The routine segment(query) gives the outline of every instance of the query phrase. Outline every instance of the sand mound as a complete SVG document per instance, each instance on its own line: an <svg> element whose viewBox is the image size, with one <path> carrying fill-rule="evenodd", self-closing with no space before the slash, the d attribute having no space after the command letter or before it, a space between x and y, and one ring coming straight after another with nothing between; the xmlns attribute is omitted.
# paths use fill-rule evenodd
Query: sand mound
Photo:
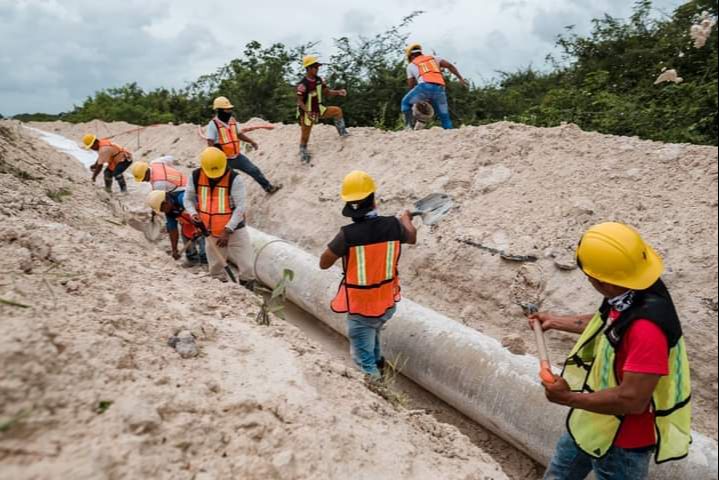
<svg viewBox="0 0 719 480"><path fill-rule="evenodd" d="M365 128L351 129L352 137L341 141L330 125L315 129L311 143L313 166L302 166L297 156L299 129L296 125L276 125L274 130L252 132L261 150L248 154L272 181L284 183L285 189L270 198L248 177L251 224L262 230L291 240L317 255L344 222L337 190L345 173L358 167L371 173L378 182L380 207L384 213L394 214L431 192L443 191L453 196L458 208L441 224L421 230L418 248L404 249L401 267L405 295L502 341L518 352L525 350L515 337L525 335L528 352L535 350L517 302L522 296L542 302L542 308L563 312L592 312L599 299L574 265L573 250L582 232L593 223L618 220L636 226L666 260L665 279L673 295L684 324L694 380L696 429L717 438L717 201L717 148L663 143L583 132L572 124L545 130L507 122L461 129L390 133ZM205 144L194 125L154 127L116 138L143 159L170 153L191 167ZM57 122L35 125L77 139L87 131L117 133L131 129L132 125L95 122L81 126ZM570 350L574 337L551 331L547 340L556 361ZM523 256L535 256L540 260L528 263L507 261L465 241Z"/></svg>
<svg viewBox="0 0 719 480"><path fill-rule="evenodd" d="M12 122L0 122L0 254L4 260L0 281L0 297L7 302L0 305L0 478L178 478L211 479L410 478L485 479L506 478L497 464L452 427L440 424L427 414L395 409L365 388L358 374L325 354L294 327L278 322L269 328L254 325L258 299L245 290L181 270L162 250L148 244L141 233L123 225L111 206L109 197L90 184L88 172L64 155L56 153ZM167 345L167 338L187 330L198 346L198 355L185 359Z"/></svg>

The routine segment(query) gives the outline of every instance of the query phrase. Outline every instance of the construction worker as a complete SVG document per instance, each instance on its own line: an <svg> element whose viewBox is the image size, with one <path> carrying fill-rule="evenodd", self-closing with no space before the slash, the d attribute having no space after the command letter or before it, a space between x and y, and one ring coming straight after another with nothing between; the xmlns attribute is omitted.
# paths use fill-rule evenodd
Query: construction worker
<svg viewBox="0 0 719 480"><path fill-rule="evenodd" d="M136 182L150 182L152 190L158 190L168 192L179 191L183 191L187 183L187 177L176 169L170 166L174 160L172 156L166 155L154 160L149 163L143 161L135 162L131 168L131 172Z"/></svg>
<svg viewBox="0 0 719 480"><path fill-rule="evenodd" d="M410 130L414 128L415 122L412 109L415 104L421 102L429 102L439 117L443 129L452 129L452 122L450 117L446 91L446 83L442 72L443 68L448 70L457 77L462 85L466 87L466 81L454 65L440 57L423 54L422 47L419 43L413 43L406 48L405 55L408 62L407 70L407 79L409 91L401 101L401 110L405 118L405 129Z"/></svg>
<svg viewBox="0 0 719 480"><path fill-rule="evenodd" d="M122 192L127 192L127 187L123 174L132 163L132 154L124 148L113 143L108 139L98 139L95 135L87 133L82 138L85 149L91 149L98 152L98 157L94 165L90 167L93 172L92 181L95 182L97 177L102 170L104 165L106 165L103 173L105 186L105 190L110 194L112 190L112 178L116 180Z"/></svg>
<svg viewBox="0 0 719 480"><path fill-rule="evenodd" d="M213 147L208 147L200 155L201 167L192 172L191 180L187 184L184 196L184 207L194 223L201 226L210 236L206 238L207 254L210 275L221 280L226 280L223 271L224 263L229 259L238 267L240 282L251 290L254 283L254 253L245 222L245 190L242 180L234 170L228 167L228 160L223 151Z"/></svg>
<svg viewBox="0 0 719 480"><path fill-rule="evenodd" d="M313 125L317 123L323 118L334 118L334 123L340 137L347 137L349 134L346 128L341 108L335 106L325 107L324 102L324 97L337 96L344 97L348 94L345 89L336 90L330 89L318 75L321 64L316 56L308 55L303 58L303 66L306 71L306 75L299 83L296 88L297 96L297 115L301 124L300 158L302 162L309 163L311 159L308 149L308 145Z"/></svg>
<svg viewBox="0 0 719 480"><path fill-rule="evenodd" d="M179 190L167 192L163 190L152 190L147 197L147 204L157 214L164 213L166 221L166 227L171 241L171 255L177 261L181 255L178 249L178 241L180 234L178 223L182 226L181 234L183 244L193 242L185 251L186 258L188 267L199 263L207 264L207 259L205 251L205 239L193 223L191 216L184 209L184 190Z"/></svg>
<svg viewBox="0 0 719 480"><path fill-rule="evenodd" d="M345 204L342 214L352 219L352 224L343 227L330 243L320 259L320 269L328 269L342 257L344 275L339 290L331 305L332 310L338 313L347 313L347 327L353 360L372 381L380 380L384 361L380 348L380 331L395 313L397 303L400 299L400 289L398 266L402 244L416 244L417 231L413 224L410 212L406 210L400 218L379 216L375 199L376 186L373 180L366 172L354 171L345 176L342 186L341 197Z"/></svg>
<svg viewBox="0 0 719 480"><path fill-rule="evenodd" d="M545 331L551 329L580 334L579 340L569 355L561 376L554 376L554 383L544 383L546 395L550 402L570 407L566 432L560 440L544 479L584 479L593 470L598 480L617 479L646 480L651 456L659 463L682 458L687 455L690 442L691 386L687 355L680 322L670 294L660 277L663 270L662 260L634 229L620 223L605 223L591 227L584 235L576 251L577 263L592 285L605 299L596 313L582 316L565 316L543 313L530 316L530 326L538 320Z"/></svg>
<svg viewBox="0 0 719 480"><path fill-rule="evenodd" d="M215 117L208 123L206 136L208 146L213 146L223 151L227 157L230 168L241 171L252 177L267 194L273 194L282 188L281 184L273 185L264 175L260 169L241 153L241 142L249 143L255 150L259 148L257 143L239 130L237 123L233 116L233 106L225 96L214 98L213 107L216 113Z"/></svg>

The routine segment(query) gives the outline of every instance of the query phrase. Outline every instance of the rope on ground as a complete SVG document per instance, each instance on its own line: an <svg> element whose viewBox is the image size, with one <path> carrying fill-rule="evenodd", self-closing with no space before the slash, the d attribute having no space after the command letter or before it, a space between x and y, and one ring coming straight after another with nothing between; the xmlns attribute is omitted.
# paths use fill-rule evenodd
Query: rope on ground
<svg viewBox="0 0 719 480"><path fill-rule="evenodd" d="M264 250L266 248L270 245L274 243L285 243L289 245L292 243L282 239L276 239L270 241L264 245L257 251L253 267L254 275L256 280L260 280L257 273L257 263L259 258L261 254Z"/></svg>

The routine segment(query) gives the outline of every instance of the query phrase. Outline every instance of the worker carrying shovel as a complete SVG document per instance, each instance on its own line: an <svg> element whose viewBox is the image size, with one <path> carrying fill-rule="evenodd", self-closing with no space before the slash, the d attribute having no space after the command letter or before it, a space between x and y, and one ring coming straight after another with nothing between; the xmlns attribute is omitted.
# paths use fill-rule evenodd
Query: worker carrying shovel
<svg viewBox="0 0 719 480"><path fill-rule="evenodd" d="M103 175L104 179L105 189L108 193L112 193L112 183L113 177L119 185L121 192L127 192L127 186L123 174L132 163L132 154L126 149L111 142L111 140L105 138L99 139L93 134L87 133L82 138L85 150L92 149L98 153L98 157L94 165L90 167L93 173L92 178L93 184L105 165Z"/></svg>
<svg viewBox="0 0 719 480"><path fill-rule="evenodd" d="M412 222L412 214L406 210L400 218L379 215L375 199L376 188L373 180L366 172L354 171L345 177L342 186L341 197L345 204L342 214L352 220L351 224L342 228L322 255L320 261L320 269L329 269L342 257L344 275L337 294L331 304L332 310L338 313L347 313L347 328L353 360L372 381L379 381L384 363L380 347L380 331L396 312L396 304L400 299L400 287L398 267L402 244L416 244L418 232Z"/></svg>
<svg viewBox="0 0 719 480"><path fill-rule="evenodd" d="M312 160L308 150L308 144L313 126L322 119L333 118L338 134L343 138L349 135L344 121L342 108L335 106L324 106L325 97L336 96L346 97L347 93L344 89L336 90L330 89L318 75L321 64L316 56L308 55L303 58L303 65L306 71L306 75L299 83L296 88L297 98L297 115L301 125L300 158L303 163L308 163Z"/></svg>
<svg viewBox="0 0 719 480"><path fill-rule="evenodd" d="M223 151L213 147L207 147L200 155L201 167L193 171L184 193L184 206L195 224L207 233L206 245L210 276L222 280L226 280L224 271L227 267L227 260L231 261L238 267L240 283L251 289L254 283L254 252L246 226L245 219L246 204L244 183L235 170L228 167L227 158Z"/></svg>
<svg viewBox="0 0 719 480"><path fill-rule="evenodd" d="M185 211L184 202L184 190L169 192L161 190L152 190L147 197L147 204L157 214L164 213L166 221L166 228L170 238L172 257L176 260L180 259L183 252L186 257L186 266L190 267L199 264L207 264L205 248L205 239L201 234L201 230L195 226L190 215ZM179 237L184 245L182 251L178 250Z"/></svg>
<svg viewBox="0 0 719 480"><path fill-rule="evenodd" d="M663 270L662 260L634 229L620 223L605 223L591 227L584 235L576 251L576 262L591 284L605 299L593 315L567 316L539 313L530 316L530 324L540 321L543 330L557 330L579 334L580 338L566 360L562 374L542 383L550 402L570 407L567 422L567 431L560 439L544 478L550 480L574 480L586 478L593 470L598 480L641 480L647 478L651 455L657 463L680 459L687 455L691 437L691 387L689 367L681 325L671 297L660 276Z"/></svg>

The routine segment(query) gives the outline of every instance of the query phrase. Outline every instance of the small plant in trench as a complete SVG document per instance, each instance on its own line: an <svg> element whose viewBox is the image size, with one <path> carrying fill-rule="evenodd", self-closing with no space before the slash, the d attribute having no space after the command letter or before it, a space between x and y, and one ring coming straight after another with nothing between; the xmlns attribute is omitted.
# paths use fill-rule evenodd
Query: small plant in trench
<svg viewBox="0 0 719 480"><path fill-rule="evenodd" d="M0 433L4 433L8 431L17 424L25 418L29 416L30 412L29 410L24 410L9 418L5 420L0 420Z"/></svg>
<svg viewBox="0 0 719 480"><path fill-rule="evenodd" d="M96 414L101 414L108 410L113 403L113 401L107 400L100 400L97 404L95 410Z"/></svg>
<svg viewBox="0 0 719 480"><path fill-rule="evenodd" d="M257 325L269 326L271 322L271 315L273 314L284 320L284 304L286 300L286 288L289 283L293 281L294 277L294 272L289 269L283 269L283 277L272 290L261 286L256 286L256 291L264 295L264 299L256 318Z"/></svg>
<svg viewBox="0 0 719 480"><path fill-rule="evenodd" d="M61 203L63 200L63 198L72 195L72 191L64 187L57 190L46 190L46 194L48 197L56 202Z"/></svg>
<svg viewBox="0 0 719 480"><path fill-rule="evenodd" d="M395 388L396 381L408 361L399 354L394 361L385 360L385 367L382 373L382 379L378 381L367 380L367 386L370 390L383 398L396 408L406 408L409 404L409 397L404 393Z"/></svg>

